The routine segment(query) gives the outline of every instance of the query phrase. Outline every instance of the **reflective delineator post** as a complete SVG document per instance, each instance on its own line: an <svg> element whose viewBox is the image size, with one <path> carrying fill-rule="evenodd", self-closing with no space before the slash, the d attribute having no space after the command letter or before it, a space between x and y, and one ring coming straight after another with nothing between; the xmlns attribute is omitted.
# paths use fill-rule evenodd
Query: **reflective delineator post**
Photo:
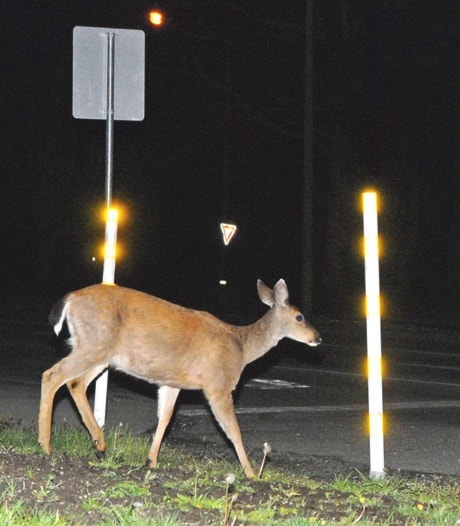
<svg viewBox="0 0 460 526"><path fill-rule="evenodd" d="M369 419L370 453L370 477L376 479L384 478L384 453L382 375L381 346L380 301L379 266L378 223L377 196L376 192L362 192L363 210L364 242L365 272L366 307L367 347L368 381Z"/></svg>
<svg viewBox="0 0 460 526"><path fill-rule="evenodd" d="M107 53L106 72L107 78L106 113L106 200L107 209L103 276L103 283L113 285L114 283L117 229L118 215L116 210L111 209L112 195L113 159L113 132L114 110L114 69L115 35L113 32L106 33L107 41ZM94 414L97 422L101 428L105 425L106 415L108 380L108 371L104 371L97 379L95 385Z"/></svg>
<svg viewBox="0 0 460 526"><path fill-rule="evenodd" d="M117 229L118 225L118 211L112 207L107 210L104 253L103 283L107 285L114 285L115 266L116 258ZM105 425L107 401L108 379L108 371L104 371L97 379L95 385L94 412L95 418L101 428Z"/></svg>

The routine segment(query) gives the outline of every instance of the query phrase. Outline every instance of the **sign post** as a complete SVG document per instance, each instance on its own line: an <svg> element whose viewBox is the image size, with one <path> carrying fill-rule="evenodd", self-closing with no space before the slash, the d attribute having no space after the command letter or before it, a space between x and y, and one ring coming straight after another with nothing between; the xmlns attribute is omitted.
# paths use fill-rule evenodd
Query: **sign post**
<svg viewBox="0 0 460 526"><path fill-rule="evenodd" d="M106 153L105 176L106 220L103 283L110 285L115 283L115 267L118 213L112 206L113 166L113 125L115 120L141 121L144 117L145 35L143 31L133 30L87 27L76 26L73 33L73 116L78 119L106 119ZM108 374L106 370L96 381L94 408L95 418L101 427L105 425L106 413Z"/></svg>

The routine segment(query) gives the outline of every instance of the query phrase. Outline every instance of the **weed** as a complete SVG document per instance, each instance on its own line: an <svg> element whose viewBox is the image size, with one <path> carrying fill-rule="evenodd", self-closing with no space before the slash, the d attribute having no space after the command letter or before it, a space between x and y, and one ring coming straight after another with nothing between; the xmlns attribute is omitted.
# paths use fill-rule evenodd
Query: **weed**
<svg viewBox="0 0 460 526"><path fill-rule="evenodd" d="M235 503L237 498L237 494L235 494L229 499L230 488L235 482L236 478L233 473L229 473L226 477L225 482L225 506L224 517L222 521L222 526L227 526L229 522L232 509Z"/></svg>
<svg viewBox="0 0 460 526"><path fill-rule="evenodd" d="M271 451L272 449L270 445L266 442L263 447L263 457L260 468L258 474L258 478L260 479L262 475L266 461L268 455Z"/></svg>
<svg viewBox="0 0 460 526"><path fill-rule="evenodd" d="M4 492L3 494L2 492L2 499L5 498L13 498L16 494L17 485L14 479L6 479L5 482L6 488Z"/></svg>
<svg viewBox="0 0 460 526"><path fill-rule="evenodd" d="M31 491L35 497L38 502L42 502L46 501L50 502L58 499L58 497L52 493L60 484L55 484L53 475L47 475L44 485L40 485L40 489Z"/></svg>
<svg viewBox="0 0 460 526"><path fill-rule="evenodd" d="M4 503L0 508L0 523L3 526L17 526L21 525L34 526L70 526L71 522L64 517L61 516L59 512L53 512L33 510L31 512L26 505L21 501L15 501L17 502L6 504Z"/></svg>

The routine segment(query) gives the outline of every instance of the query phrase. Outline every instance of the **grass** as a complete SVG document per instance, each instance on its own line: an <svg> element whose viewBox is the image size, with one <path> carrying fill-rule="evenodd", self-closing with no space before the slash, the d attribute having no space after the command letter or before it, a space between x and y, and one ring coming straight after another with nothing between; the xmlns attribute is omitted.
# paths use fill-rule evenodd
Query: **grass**
<svg viewBox="0 0 460 526"><path fill-rule="evenodd" d="M357 471L337 474L334 479L312 479L302 473L276 469L270 465L270 453L264 444L259 452L260 478L250 481L242 475L239 464L222 459L216 454L210 457L163 445L159 467L153 471L143 467L149 446L149 437L131 435L120 427L107 434L108 453L105 461L96 460L87 433L80 428L63 427L55 429L53 435L54 454L47 458L37 445L35 431L0 423L0 525L71 525L98 524L178 526L183 525L273 525L300 526L336 524L349 525L456 525L460 517L460 488L458 479L392 476L376 481Z"/></svg>

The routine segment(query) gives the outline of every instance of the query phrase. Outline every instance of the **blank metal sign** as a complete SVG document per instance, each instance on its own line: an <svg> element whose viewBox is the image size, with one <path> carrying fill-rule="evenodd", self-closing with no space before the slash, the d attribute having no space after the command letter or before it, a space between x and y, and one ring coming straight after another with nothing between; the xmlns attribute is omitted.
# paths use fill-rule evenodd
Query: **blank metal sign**
<svg viewBox="0 0 460 526"><path fill-rule="evenodd" d="M76 26L73 33L73 117L83 119L107 119L107 103L108 33L114 33L114 120L140 121L144 119L145 50L145 33L140 30L117 29Z"/></svg>

